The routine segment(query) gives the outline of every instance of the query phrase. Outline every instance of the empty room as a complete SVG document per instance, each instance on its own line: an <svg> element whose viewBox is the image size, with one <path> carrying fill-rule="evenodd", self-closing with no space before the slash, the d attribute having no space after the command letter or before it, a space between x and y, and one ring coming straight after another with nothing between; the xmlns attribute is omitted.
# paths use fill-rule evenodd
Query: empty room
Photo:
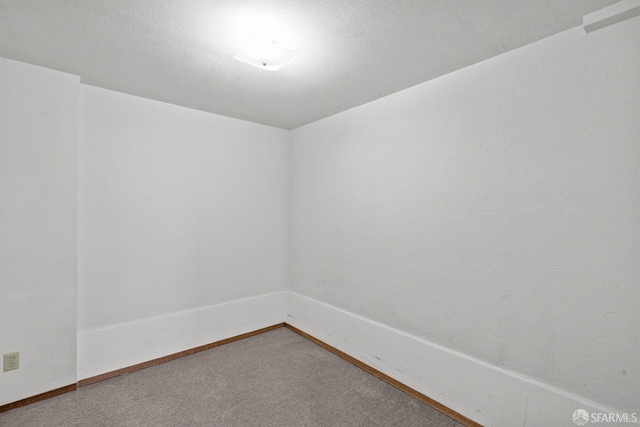
<svg viewBox="0 0 640 427"><path fill-rule="evenodd" d="M223 427L430 426L568 427L577 425L640 426L640 0L0 0L0 355L0 426L219 426Z"/></svg>

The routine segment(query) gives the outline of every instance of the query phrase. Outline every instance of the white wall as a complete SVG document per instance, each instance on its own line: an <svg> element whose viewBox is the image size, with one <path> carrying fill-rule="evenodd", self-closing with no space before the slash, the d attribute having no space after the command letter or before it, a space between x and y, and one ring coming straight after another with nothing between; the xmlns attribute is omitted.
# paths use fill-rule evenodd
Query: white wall
<svg viewBox="0 0 640 427"><path fill-rule="evenodd" d="M6 59L0 57L0 325L0 354L20 351L20 366L18 370L0 373L0 405L75 383L76 373L76 312L77 144L79 77Z"/></svg>
<svg viewBox="0 0 640 427"><path fill-rule="evenodd" d="M79 240L79 375L82 379L200 345L282 322L288 278L289 135L287 131L93 87L82 84L81 94L80 203Z"/></svg>
<svg viewBox="0 0 640 427"><path fill-rule="evenodd" d="M580 406L639 412L640 380L640 292L640 124L640 22L638 18L586 35L577 28L393 95L292 131L292 169L291 294L287 321L366 361L469 417L487 425L572 425L570 414Z"/></svg>

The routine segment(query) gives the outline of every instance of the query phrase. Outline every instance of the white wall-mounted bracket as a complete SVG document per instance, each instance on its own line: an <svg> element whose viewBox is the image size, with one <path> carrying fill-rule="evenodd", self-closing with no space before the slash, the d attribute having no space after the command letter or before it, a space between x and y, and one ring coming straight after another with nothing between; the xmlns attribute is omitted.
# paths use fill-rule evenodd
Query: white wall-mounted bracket
<svg viewBox="0 0 640 427"><path fill-rule="evenodd" d="M640 0L624 0L584 16L583 17L583 27L586 33L588 33L635 17L640 15Z"/></svg>

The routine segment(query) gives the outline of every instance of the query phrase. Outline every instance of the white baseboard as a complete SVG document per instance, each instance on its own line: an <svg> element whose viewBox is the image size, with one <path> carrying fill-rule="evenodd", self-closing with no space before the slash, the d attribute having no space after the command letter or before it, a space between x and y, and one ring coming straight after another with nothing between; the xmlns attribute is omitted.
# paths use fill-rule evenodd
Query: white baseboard
<svg viewBox="0 0 640 427"><path fill-rule="evenodd" d="M287 293L284 291L225 303L117 325L103 329L78 333L78 381L214 342L218 341L283 322Z"/></svg>
<svg viewBox="0 0 640 427"><path fill-rule="evenodd" d="M575 426L571 416L576 409L584 409L589 412L620 412L607 407L518 374L497 367L452 350L294 292L289 292L285 322L346 353L465 416L485 426L568 427ZM619 425L615 423L601 423L607 426Z"/></svg>

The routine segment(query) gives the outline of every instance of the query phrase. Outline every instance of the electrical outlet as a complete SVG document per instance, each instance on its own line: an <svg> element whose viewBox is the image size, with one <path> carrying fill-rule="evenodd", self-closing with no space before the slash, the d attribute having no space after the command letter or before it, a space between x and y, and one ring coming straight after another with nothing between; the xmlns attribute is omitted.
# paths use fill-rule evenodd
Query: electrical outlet
<svg viewBox="0 0 640 427"><path fill-rule="evenodd" d="M4 359L3 370L4 372L17 369L19 368L19 352L12 352L14 353L10 353L4 354Z"/></svg>

